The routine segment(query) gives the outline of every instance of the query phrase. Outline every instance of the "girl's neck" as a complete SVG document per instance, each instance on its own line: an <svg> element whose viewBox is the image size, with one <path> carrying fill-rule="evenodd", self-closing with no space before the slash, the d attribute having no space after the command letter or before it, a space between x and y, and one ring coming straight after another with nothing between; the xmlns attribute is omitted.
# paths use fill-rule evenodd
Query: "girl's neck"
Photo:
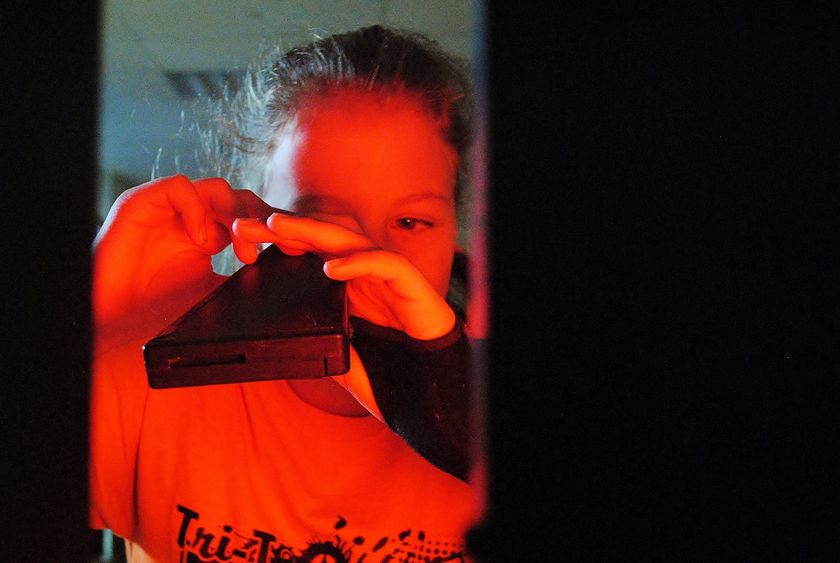
<svg viewBox="0 0 840 563"><path fill-rule="evenodd" d="M345 388L330 378L326 377L319 379L294 379L288 380L289 386L301 400L319 409L332 414L349 417L357 417L366 416L370 414Z"/></svg>

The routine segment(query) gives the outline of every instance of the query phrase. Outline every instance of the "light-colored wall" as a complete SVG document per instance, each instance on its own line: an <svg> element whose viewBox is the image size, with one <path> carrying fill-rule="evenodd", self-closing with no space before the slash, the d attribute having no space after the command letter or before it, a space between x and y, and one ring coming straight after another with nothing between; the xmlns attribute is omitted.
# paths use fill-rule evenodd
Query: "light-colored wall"
<svg viewBox="0 0 840 563"><path fill-rule="evenodd" d="M406 27L426 33L450 50L472 58L476 47L477 0L312 0L285 2L270 0L233 1L228 0L103 0L100 118L100 181L97 210L102 219L116 196L124 189L158 175L181 171L190 172L189 156L195 150L183 104L163 74L168 71L240 69L247 65L267 41L277 40L289 45L312 39L314 33L330 33L376 23Z"/></svg>

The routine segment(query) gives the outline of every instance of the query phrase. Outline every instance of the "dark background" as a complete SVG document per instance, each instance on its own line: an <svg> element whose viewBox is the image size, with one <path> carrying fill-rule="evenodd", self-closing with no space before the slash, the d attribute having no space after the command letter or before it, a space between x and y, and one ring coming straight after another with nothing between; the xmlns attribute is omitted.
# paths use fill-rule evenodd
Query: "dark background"
<svg viewBox="0 0 840 563"><path fill-rule="evenodd" d="M0 558L4 561L37 562L87 562L92 551L87 530L87 389L90 337L90 248L94 218L94 191L97 184L98 2L63 3L4 1L0 18L3 71L1 120L2 187L3 260L2 310L0 408L0 472Z"/></svg>
<svg viewBox="0 0 840 563"><path fill-rule="evenodd" d="M491 146L490 185L493 324L490 356L490 435L493 489L489 524L476 541L501 561L709 560L810 561L836 557L838 544L838 323L837 210L840 99L837 3L706 3L667 10L635 6L528 8L521 3L491 2L488 17Z"/></svg>
<svg viewBox="0 0 840 563"><path fill-rule="evenodd" d="M490 510L470 541L486 561L582 560L815 560L838 543L836 354L838 329L836 242L838 172L838 9L831 3L798 3L796 7L707 4L679 9L531 7L528 2L487 4L490 246L493 336L487 353ZM52 5L49 13L6 2L2 19L5 36L2 145L5 248L12 251L3 269L2 542L3 561L85 561L93 549L85 526L89 278L95 176L98 16L96 7Z"/></svg>

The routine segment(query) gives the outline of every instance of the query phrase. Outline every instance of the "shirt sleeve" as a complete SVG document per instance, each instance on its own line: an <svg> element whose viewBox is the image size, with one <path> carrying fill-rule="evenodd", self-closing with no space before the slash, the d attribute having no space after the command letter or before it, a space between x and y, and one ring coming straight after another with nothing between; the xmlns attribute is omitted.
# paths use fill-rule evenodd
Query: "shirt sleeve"
<svg viewBox="0 0 840 563"><path fill-rule="evenodd" d="M134 526L134 489L140 429L148 393L142 356L142 346L138 343L131 343L98 355L93 361L90 409L90 447L89 482L90 496L89 527L97 529L106 528L123 537L130 537Z"/></svg>
<svg viewBox="0 0 840 563"><path fill-rule="evenodd" d="M470 404L470 345L460 318L451 332L432 341L415 340L402 332L377 325L357 317L351 317L353 331L352 342L365 366L374 396L386 423L416 451L437 467L465 481L469 473L470 463Z"/></svg>

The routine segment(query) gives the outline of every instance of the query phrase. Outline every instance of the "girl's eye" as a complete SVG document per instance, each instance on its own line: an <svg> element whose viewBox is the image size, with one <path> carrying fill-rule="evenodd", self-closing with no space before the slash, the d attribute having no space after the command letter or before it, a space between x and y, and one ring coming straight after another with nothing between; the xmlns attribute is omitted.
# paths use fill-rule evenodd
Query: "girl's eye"
<svg viewBox="0 0 840 563"><path fill-rule="evenodd" d="M396 224L398 229L407 230L417 230L426 228L430 228L434 225L431 222L415 218L409 217L405 217L403 218L397 219Z"/></svg>

